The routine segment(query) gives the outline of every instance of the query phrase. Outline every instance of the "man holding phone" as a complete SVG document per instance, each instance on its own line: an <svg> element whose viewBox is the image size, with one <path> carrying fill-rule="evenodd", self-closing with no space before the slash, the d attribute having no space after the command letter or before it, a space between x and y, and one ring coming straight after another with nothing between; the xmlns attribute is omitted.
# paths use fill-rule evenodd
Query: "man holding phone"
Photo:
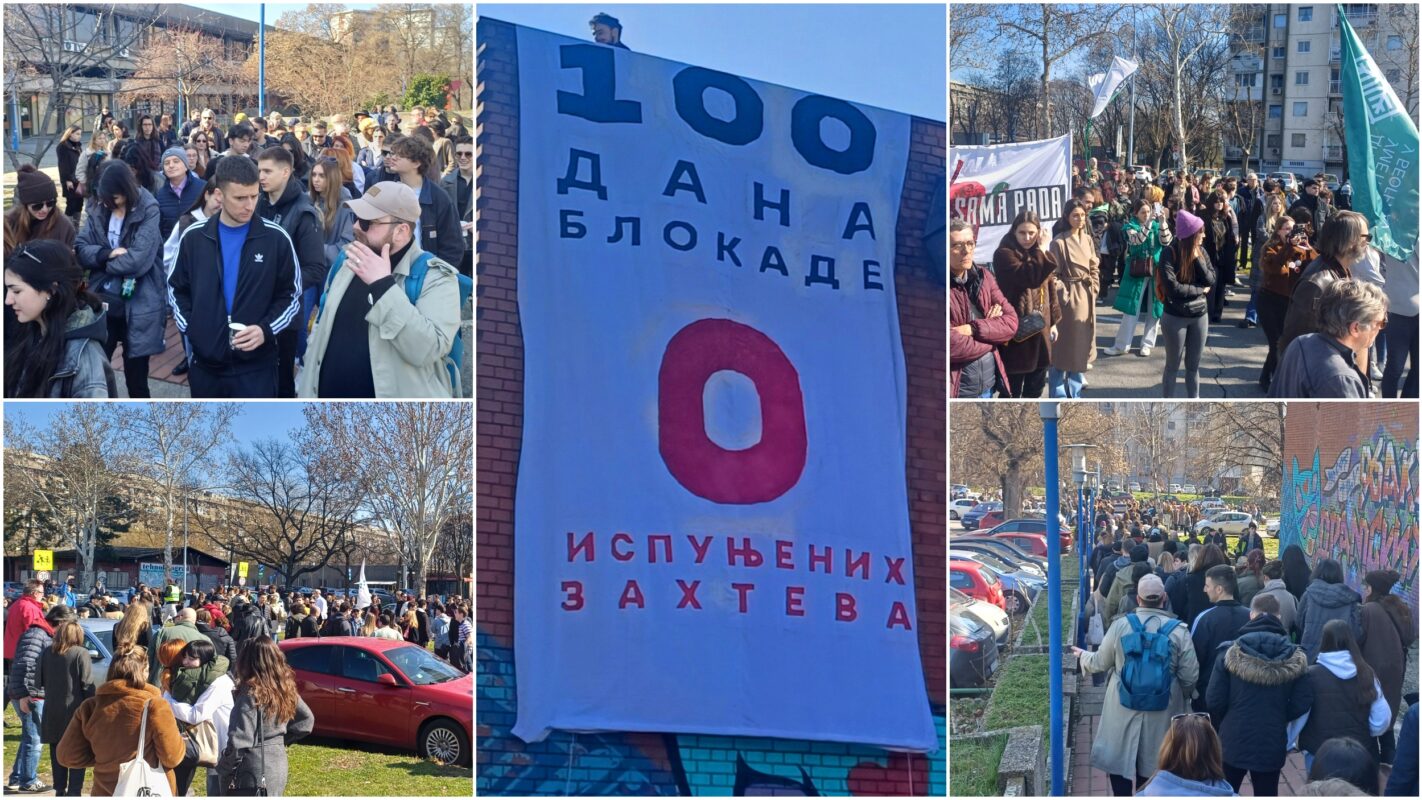
<svg viewBox="0 0 1422 800"><path fill-rule="evenodd" d="M190 226L179 239L178 252L169 280L169 299L178 328L189 337L193 353L188 380L193 398L268 398L277 396L277 335L294 323L300 310L301 278L296 251L289 236L279 224L254 216L260 190L257 165L247 158L223 158L214 174L222 210L203 223Z"/></svg>

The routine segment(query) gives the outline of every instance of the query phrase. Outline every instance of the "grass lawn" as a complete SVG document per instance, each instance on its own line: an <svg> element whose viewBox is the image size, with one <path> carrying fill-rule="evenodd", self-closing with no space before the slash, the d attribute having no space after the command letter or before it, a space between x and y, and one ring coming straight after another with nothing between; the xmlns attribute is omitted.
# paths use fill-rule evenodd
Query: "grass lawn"
<svg viewBox="0 0 1422 800"><path fill-rule="evenodd" d="M954 743L950 750L950 763L949 772L950 780L949 795L954 797L973 796L997 796L998 768L1007 739L1005 735L990 740Z"/></svg>
<svg viewBox="0 0 1422 800"><path fill-rule="evenodd" d="M294 745L288 749L289 778L285 794L292 796L471 796L473 791L472 770L455 767L443 767L394 749L340 740L313 738ZM4 764L7 771L13 763L20 733L19 720L8 703L4 712ZM39 779L46 784L52 783L47 745L40 757ZM200 769L192 787L192 795L205 796L204 771ZM92 773L87 773L85 789L87 794L92 785Z"/></svg>
<svg viewBox="0 0 1422 800"><path fill-rule="evenodd" d="M1028 725L1042 725L1044 732L1049 725L1049 708L1046 689L1049 684L1050 675L1048 671L1051 656L1045 655L1019 655L1011 658L999 674L983 724L983 730L989 730Z"/></svg>
<svg viewBox="0 0 1422 800"><path fill-rule="evenodd" d="M1062 627L1063 635L1069 637L1072 621L1072 604L1077 588L1077 580L1079 573L1078 558L1074 553L1061 556L1062 616ZM1021 642L1025 646L1045 646L1049 645L1048 610L1049 604L1046 592L1039 595L1030 615L1031 619L1026 624L1028 630ZM1072 642L1064 642L1064 648L1068 650ZM1035 621L1035 634L1031 623Z"/></svg>

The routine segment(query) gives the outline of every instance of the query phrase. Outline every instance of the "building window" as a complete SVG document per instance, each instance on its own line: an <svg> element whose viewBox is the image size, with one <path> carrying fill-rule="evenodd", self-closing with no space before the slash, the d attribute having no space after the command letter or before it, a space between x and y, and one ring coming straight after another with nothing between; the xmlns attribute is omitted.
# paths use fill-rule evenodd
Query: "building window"
<svg viewBox="0 0 1422 800"><path fill-rule="evenodd" d="M1272 46L1272 58L1277 59L1282 59L1286 57L1286 46Z"/></svg>
<svg viewBox="0 0 1422 800"><path fill-rule="evenodd" d="M1305 133L1293 133L1291 136L1291 146L1295 148L1302 148L1306 147L1306 139L1307 137Z"/></svg>
<svg viewBox="0 0 1422 800"><path fill-rule="evenodd" d="M1387 38L1386 49L1390 51L1394 51L1403 49L1403 41L1401 36L1393 35L1389 35Z"/></svg>
<svg viewBox="0 0 1422 800"><path fill-rule="evenodd" d="M1313 19L1313 6L1302 6L1298 8L1299 22L1307 22Z"/></svg>
<svg viewBox="0 0 1422 800"><path fill-rule="evenodd" d="M1282 106L1277 104L1269 105L1268 116L1271 119L1278 119L1282 118Z"/></svg>
<svg viewBox="0 0 1422 800"><path fill-rule="evenodd" d="M1302 54L1311 53L1311 40L1305 39L1300 39L1297 43L1296 52Z"/></svg>
<svg viewBox="0 0 1422 800"><path fill-rule="evenodd" d="M1306 117L1308 114L1308 101L1300 101L1293 104L1293 111L1292 115L1295 117Z"/></svg>
<svg viewBox="0 0 1422 800"><path fill-rule="evenodd" d="M1266 146L1273 148L1279 148L1281 145L1282 134L1268 134L1266 137Z"/></svg>
<svg viewBox="0 0 1422 800"><path fill-rule="evenodd" d="M1280 74L1278 75L1270 75L1270 82L1271 88L1282 89L1284 85L1284 76Z"/></svg>
<svg viewBox="0 0 1422 800"><path fill-rule="evenodd" d="M1251 73L1247 74L1236 74L1236 83L1238 87L1245 88L1252 88L1256 86L1257 73Z"/></svg>
<svg viewBox="0 0 1422 800"><path fill-rule="evenodd" d="M1287 14L1276 14L1274 17L1274 28L1286 28L1288 21Z"/></svg>
<svg viewBox="0 0 1422 800"><path fill-rule="evenodd" d="M1309 72L1305 70L1296 72L1295 81L1295 86L1305 86L1309 84Z"/></svg>

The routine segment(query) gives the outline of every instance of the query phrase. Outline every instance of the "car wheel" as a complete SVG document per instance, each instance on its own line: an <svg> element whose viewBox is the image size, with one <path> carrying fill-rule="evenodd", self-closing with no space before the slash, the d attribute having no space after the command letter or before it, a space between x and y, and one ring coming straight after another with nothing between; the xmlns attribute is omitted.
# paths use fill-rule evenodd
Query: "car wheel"
<svg viewBox="0 0 1422 800"><path fill-rule="evenodd" d="M472 755L469 743L464 731L454 722L448 719L436 719L422 726L417 745L417 749L420 756L444 765L470 765Z"/></svg>
<svg viewBox="0 0 1422 800"><path fill-rule="evenodd" d="M1010 615L1018 615L1026 612L1030 606L1024 597L1016 591L1007 593L1005 598L1006 610Z"/></svg>

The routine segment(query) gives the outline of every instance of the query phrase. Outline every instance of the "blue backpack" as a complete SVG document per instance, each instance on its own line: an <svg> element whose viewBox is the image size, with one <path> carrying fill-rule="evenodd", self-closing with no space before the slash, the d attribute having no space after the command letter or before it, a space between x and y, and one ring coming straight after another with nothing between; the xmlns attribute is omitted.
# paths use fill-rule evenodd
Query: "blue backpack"
<svg viewBox="0 0 1422 800"><path fill-rule="evenodd" d="M450 378L452 397L457 398L462 397L461 380L464 350L462 326L456 332L449 352L444 359L445 366ZM411 305L415 305L421 293L433 254L424 252L412 263L410 273L404 282L405 293ZM346 257L343 251L330 268L318 303L317 318L318 323L326 305L326 298L334 279ZM460 309L472 295L473 283L472 278L457 272Z"/></svg>
<svg viewBox="0 0 1422 800"><path fill-rule="evenodd" d="M1138 615L1129 612L1126 616L1132 630L1120 639L1125 658L1125 664L1118 681L1119 698L1124 707L1140 711L1161 711L1169 706L1174 677L1171 673L1172 652L1170 634L1181 622L1177 619L1171 619L1154 632L1147 630Z"/></svg>

